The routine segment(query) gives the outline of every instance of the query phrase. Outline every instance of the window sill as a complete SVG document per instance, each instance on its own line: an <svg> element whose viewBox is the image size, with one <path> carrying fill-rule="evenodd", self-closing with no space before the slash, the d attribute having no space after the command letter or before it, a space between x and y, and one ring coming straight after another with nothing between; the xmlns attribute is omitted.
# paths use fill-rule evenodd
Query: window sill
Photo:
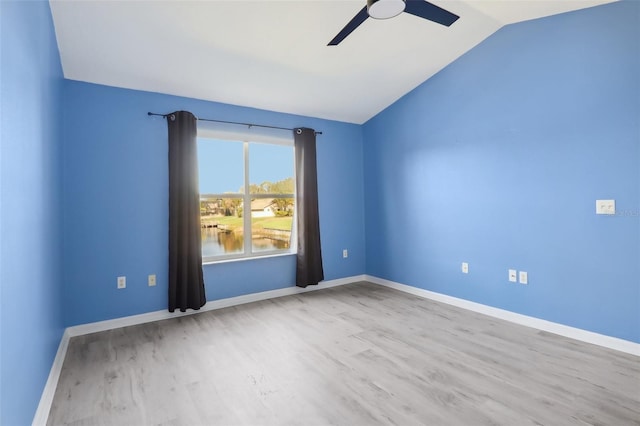
<svg viewBox="0 0 640 426"><path fill-rule="evenodd" d="M279 253L260 255L248 257L229 258L225 259L203 261L203 266L217 264L229 263L236 262L258 260L272 258L282 257L289 256L296 256L298 252L286 252L284 253Z"/></svg>

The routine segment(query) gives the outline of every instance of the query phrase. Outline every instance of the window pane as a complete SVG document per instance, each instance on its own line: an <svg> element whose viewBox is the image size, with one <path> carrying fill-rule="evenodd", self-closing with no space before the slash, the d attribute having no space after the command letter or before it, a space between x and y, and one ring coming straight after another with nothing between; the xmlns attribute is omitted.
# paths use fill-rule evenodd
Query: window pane
<svg viewBox="0 0 640 426"><path fill-rule="evenodd" d="M293 147L258 143L250 143L249 152L249 157L250 193L254 194L261 193L267 193L290 194L294 193L294 166Z"/></svg>
<svg viewBox="0 0 640 426"><path fill-rule="evenodd" d="M243 253L244 249L242 206L242 198L223 198L213 199L201 198L201 220L202 254L203 258L238 253Z"/></svg>
<svg viewBox="0 0 640 426"><path fill-rule="evenodd" d="M211 260L223 256L243 257L290 249L292 245L293 216L295 203L294 188L294 153L293 146L288 146L198 138L198 149L202 250L203 258ZM245 183L245 165L249 162L249 182ZM245 214L247 218L251 228L245 228ZM249 188L250 194L245 194L245 185Z"/></svg>
<svg viewBox="0 0 640 426"><path fill-rule="evenodd" d="M201 196L209 194L240 193L244 192L244 170L243 143L238 141L226 141L210 139L204 139L198 138L198 147L199 187Z"/></svg>
<svg viewBox="0 0 640 426"><path fill-rule="evenodd" d="M294 207L294 198L258 198L251 201L252 252L259 252L286 249L291 248L291 242Z"/></svg>

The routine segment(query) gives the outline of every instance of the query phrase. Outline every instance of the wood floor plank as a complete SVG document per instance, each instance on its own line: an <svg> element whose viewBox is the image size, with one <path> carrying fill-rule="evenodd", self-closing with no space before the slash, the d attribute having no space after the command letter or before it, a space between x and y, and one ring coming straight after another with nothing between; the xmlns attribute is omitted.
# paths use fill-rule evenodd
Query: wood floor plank
<svg viewBox="0 0 640 426"><path fill-rule="evenodd" d="M47 424L52 425L498 425L640 425L640 358L507 322L369 283L359 283L72 338L67 353Z"/></svg>

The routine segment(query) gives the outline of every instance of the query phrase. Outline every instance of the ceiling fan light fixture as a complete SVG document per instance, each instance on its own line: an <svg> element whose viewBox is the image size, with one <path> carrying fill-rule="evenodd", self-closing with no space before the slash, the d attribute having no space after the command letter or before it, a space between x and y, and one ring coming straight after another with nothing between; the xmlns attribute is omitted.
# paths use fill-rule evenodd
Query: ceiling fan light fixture
<svg viewBox="0 0 640 426"><path fill-rule="evenodd" d="M404 11L406 5L404 0L367 0L367 10L368 14L371 18L378 19L388 19L394 17L398 15Z"/></svg>

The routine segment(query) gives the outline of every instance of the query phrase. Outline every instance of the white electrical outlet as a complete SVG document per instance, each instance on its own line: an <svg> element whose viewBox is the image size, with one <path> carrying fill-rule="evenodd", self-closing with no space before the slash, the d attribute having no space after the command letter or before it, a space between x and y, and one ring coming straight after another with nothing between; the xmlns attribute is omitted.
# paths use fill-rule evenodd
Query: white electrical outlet
<svg viewBox="0 0 640 426"><path fill-rule="evenodd" d="M126 277L124 276L121 276L117 277L117 287L118 289L122 289L126 288Z"/></svg>
<svg viewBox="0 0 640 426"><path fill-rule="evenodd" d="M508 272L509 281L512 282L517 282L517 271L514 269L509 269Z"/></svg>
<svg viewBox="0 0 640 426"><path fill-rule="evenodd" d="M528 273L524 271L520 271L519 274L519 283L522 284L528 284Z"/></svg>
<svg viewBox="0 0 640 426"><path fill-rule="evenodd" d="M601 215L615 215L615 200L596 200L596 214Z"/></svg>
<svg viewBox="0 0 640 426"><path fill-rule="evenodd" d="M348 258L348 251L349 250L345 249L343 251L343 258Z"/></svg>
<svg viewBox="0 0 640 426"><path fill-rule="evenodd" d="M461 269L462 273L468 274L469 272L469 266L467 262L462 262Z"/></svg>
<svg viewBox="0 0 640 426"><path fill-rule="evenodd" d="M152 275L148 275L148 286L156 286L156 275L154 274L150 274Z"/></svg>

